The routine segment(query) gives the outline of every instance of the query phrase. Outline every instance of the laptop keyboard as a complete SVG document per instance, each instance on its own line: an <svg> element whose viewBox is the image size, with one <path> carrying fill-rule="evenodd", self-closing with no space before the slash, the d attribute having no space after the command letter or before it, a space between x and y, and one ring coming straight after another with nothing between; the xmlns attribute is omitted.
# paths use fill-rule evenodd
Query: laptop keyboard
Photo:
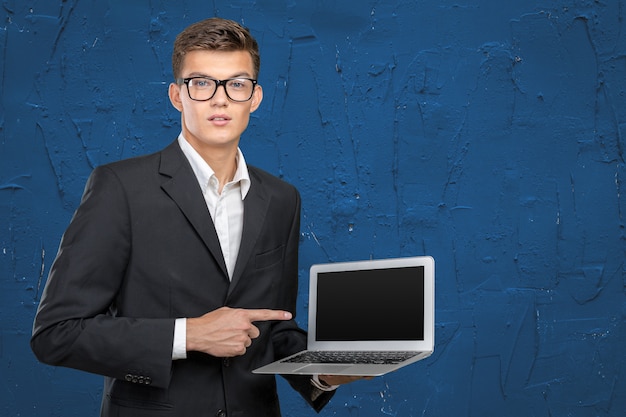
<svg viewBox="0 0 626 417"><path fill-rule="evenodd" d="M417 352L377 351L373 352L369 351L356 352L352 351L305 351L291 358L286 359L282 362L291 363L308 363L331 364L349 363L370 364L397 364L417 354Z"/></svg>

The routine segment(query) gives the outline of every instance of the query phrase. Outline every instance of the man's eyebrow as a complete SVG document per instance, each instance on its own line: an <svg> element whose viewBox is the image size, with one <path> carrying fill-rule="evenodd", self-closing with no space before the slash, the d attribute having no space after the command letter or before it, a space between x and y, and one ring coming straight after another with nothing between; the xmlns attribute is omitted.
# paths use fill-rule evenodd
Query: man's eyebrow
<svg viewBox="0 0 626 417"><path fill-rule="evenodd" d="M242 72L237 74L230 78L252 78L252 75L247 72Z"/></svg>
<svg viewBox="0 0 626 417"><path fill-rule="evenodd" d="M191 72L186 78L199 77L203 77L213 79L217 79L217 78L202 72ZM244 71L244 72L237 73L230 77L228 77L228 79L239 78L252 78L252 77L249 73Z"/></svg>
<svg viewBox="0 0 626 417"><path fill-rule="evenodd" d="M201 77L212 78L212 77L204 73L200 72L193 72L189 74L188 74L187 78L197 77Z"/></svg>

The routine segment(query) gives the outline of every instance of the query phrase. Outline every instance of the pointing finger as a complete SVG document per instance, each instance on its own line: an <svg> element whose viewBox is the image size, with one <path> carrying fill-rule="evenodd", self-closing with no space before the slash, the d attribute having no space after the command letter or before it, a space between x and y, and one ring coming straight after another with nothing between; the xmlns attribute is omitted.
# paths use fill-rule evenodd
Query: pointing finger
<svg viewBox="0 0 626 417"><path fill-rule="evenodd" d="M289 312L281 310L261 309L252 309L247 311L248 317L251 322L259 321L282 320L289 320L292 318L292 314Z"/></svg>

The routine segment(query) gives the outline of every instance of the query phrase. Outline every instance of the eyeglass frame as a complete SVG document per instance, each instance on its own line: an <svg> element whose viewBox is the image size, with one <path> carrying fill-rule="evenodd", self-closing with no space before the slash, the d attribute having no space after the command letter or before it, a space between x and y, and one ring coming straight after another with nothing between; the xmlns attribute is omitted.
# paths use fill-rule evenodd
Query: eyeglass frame
<svg viewBox="0 0 626 417"><path fill-rule="evenodd" d="M209 77L199 76L193 76L195 77L181 78L176 78L176 84L180 85L184 84L186 85L189 97L192 100L201 102L210 100L214 97L218 90L219 86L222 86L226 95L228 99L234 102L242 103L251 100L254 94L255 89L258 84L258 80L244 77L236 77L222 80L214 79ZM213 93L209 98L205 99L194 99L191 95L189 88L189 82L194 79L201 79L210 80L214 81L216 85L215 89ZM226 87L226 83L234 80L246 80L251 81L253 85L252 88L251 93L249 98L245 100L236 100L230 97Z"/></svg>

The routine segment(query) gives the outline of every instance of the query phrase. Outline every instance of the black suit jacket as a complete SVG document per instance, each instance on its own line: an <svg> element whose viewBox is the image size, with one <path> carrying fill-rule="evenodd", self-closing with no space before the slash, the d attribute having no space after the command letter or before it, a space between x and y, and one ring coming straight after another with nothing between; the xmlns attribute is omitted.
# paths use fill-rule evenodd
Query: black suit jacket
<svg viewBox="0 0 626 417"><path fill-rule="evenodd" d="M65 233L48 278L34 324L31 347L43 363L74 368L106 376L101 416L194 416L280 416L274 376L251 374L252 369L306 347L306 335L293 321L257 323L261 334L243 356L227 359L191 352L186 360L171 360L175 318L199 316L221 307L284 309L295 313L297 291L300 196L294 187L259 169L249 167L251 186L244 203L244 222L241 246L231 282L228 277L218 238L196 177L176 141L161 152L97 167L87 182L81 203ZM317 395L307 376L288 378L289 383L318 411L329 401L332 393Z"/></svg>

